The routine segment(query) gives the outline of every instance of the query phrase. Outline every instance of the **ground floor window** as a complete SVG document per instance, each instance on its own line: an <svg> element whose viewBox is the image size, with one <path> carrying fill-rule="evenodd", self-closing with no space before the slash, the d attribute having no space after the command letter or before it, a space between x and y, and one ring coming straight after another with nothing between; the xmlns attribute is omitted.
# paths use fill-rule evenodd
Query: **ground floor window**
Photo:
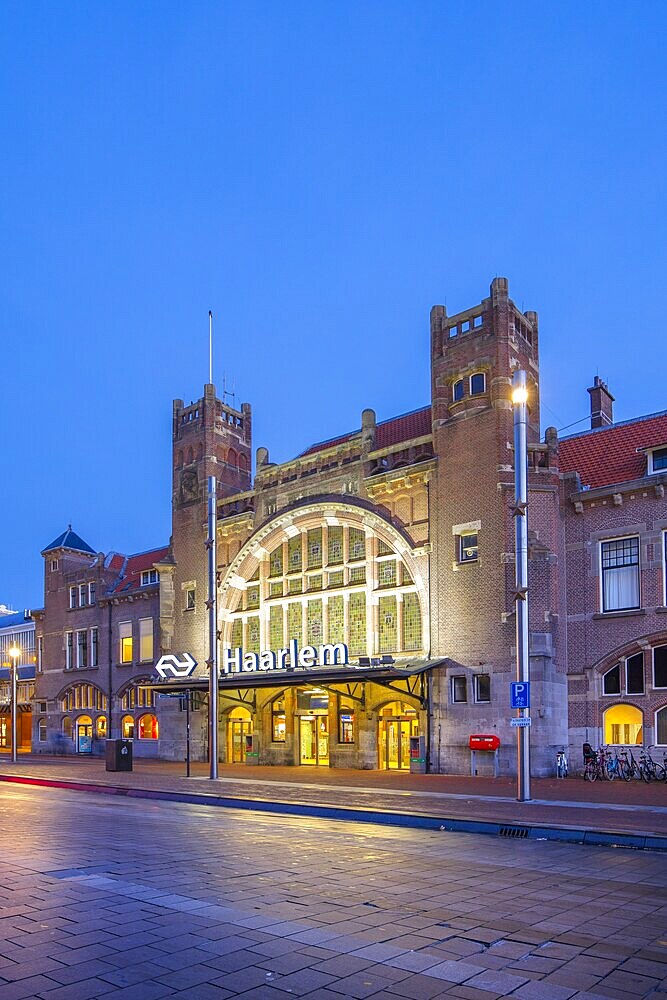
<svg viewBox="0 0 667 1000"><path fill-rule="evenodd" d="M47 721L44 719L40 719L38 726L38 738L39 742L47 742Z"/></svg>
<svg viewBox="0 0 667 1000"><path fill-rule="evenodd" d="M157 740L159 736L158 720L154 714L146 714L141 716L138 722L138 738L146 740L150 739Z"/></svg>
<svg viewBox="0 0 667 1000"><path fill-rule="evenodd" d="M355 741L354 726L355 718L353 702L349 699L341 697L339 700L339 711L338 718L339 728L338 739L340 744L353 744Z"/></svg>
<svg viewBox="0 0 667 1000"><path fill-rule="evenodd" d="M73 732L72 721L69 716L65 716L62 721L62 732L65 737L71 739L73 736Z"/></svg>
<svg viewBox="0 0 667 1000"><path fill-rule="evenodd" d="M643 720L642 711L631 705L617 705L608 709L604 714L604 743L610 745L641 745L643 741Z"/></svg>
<svg viewBox="0 0 667 1000"><path fill-rule="evenodd" d="M285 702L284 693L272 702L272 738L273 742L280 742L284 743L286 740L286 725Z"/></svg>
<svg viewBox="0 0 667 1000"><path fill-rule="evenodd" d="M134 731L135 725L133 716L127 715L121 719L121 734L122 738L130 739L134 738Z"/></svg>
<svg viewBox="0 0 667 1000"><path fill-rule="evenodd" d="M107 734L107 720L105 716L99 716L96 721L95 729L97 738L102 739L106 738Z"/></svg>

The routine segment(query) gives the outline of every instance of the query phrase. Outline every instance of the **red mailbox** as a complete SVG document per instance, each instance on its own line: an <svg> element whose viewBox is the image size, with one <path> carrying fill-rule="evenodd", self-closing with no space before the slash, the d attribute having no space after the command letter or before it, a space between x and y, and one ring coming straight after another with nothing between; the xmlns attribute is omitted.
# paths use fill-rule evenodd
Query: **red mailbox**
<svg viewBox="0 0 667 1000"><path fill-rule="evenodd" d="M471 750L490 751L494 751L498 749L500 745L500 740L498 736L494 734L474 734L469 737L469 747Z"/></svg>

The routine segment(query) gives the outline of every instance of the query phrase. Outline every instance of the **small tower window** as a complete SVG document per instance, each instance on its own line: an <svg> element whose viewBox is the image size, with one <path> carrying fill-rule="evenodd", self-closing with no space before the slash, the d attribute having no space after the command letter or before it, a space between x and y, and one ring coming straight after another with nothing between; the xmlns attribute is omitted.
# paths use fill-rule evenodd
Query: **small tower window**
<svg viewBox="0 0 667 1000"><path fill-rule="evenodd" d="M453 401L455 402L459 401L463 398L464 394L464 380L460 379L454 383L453 388Z"/></svg>
<svg viewBox="0 0 667 1000"><path fill-rule="evenodd" d="M484 373L475 373L470 378L470 394L475 395L484 393L486 390L486 378Z"/></svg>

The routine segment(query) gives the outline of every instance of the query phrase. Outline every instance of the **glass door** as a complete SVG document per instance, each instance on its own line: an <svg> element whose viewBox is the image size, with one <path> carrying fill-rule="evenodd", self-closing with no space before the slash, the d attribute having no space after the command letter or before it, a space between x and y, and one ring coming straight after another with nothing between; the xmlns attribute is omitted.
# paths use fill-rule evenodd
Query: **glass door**
<svg viewBox="0 0 667 1000"><path fill-rule="evenodd" d="M329 764L329 745L328 716L301 716L299 720L299 733L300 763L306 765L325 766Z"/></svg>
<svg viewBox="0 0 667 1000"><path fill-rule="evenodd" d="M411 736L418 735L419 727L418 718L406 718L386 717L380 719L378 744L379 754L379 765L381 769L396 770L409 770L410 765L409 742Z"/></svg>
<svg viewBox="0 0 667 1000"><path fill-rule="evenodd" d="M250 720L238 719L231 719L230 724L231 763L245 763L245 736L252 733L252 724Z"/></svg>

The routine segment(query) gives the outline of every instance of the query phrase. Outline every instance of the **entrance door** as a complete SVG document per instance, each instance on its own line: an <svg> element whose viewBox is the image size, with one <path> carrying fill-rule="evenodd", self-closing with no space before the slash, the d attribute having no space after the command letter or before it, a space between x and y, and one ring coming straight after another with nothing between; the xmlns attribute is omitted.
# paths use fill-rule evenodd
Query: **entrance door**
<svg viewBox="0 0 667 1000"><path fill-rule="evenodd" d="M77 735L76 742L77 753L84 754L88 754L92 753L92 740L93 732L92 719L88 722L77 722L76 731Z"/></svg>
<svg viewBox="0 0 667 1000"><path fill-rule="evenodd" d="M386 707L379 722L378 740L379 750L379 765L381 769L400 770L409 770L410 765L409 744L410 737L419 734L419 725L415 710L409 706L397 704Z"/></svg>
<svg viewBox="0 0 667 1000"><path fill-rule="evenodd" d="M252 733L252 722L249 720L234 718L230 720L231 763L245 763L245 736Z"/></svg>
<svg viewBox="0 0 667 1000"><path fill-rule="evenodd" d="M299 721L300 731L299 738L300 752L300 764L329 766L329 744L328 717L324 715L317 716L301 716Z"/></svg>

